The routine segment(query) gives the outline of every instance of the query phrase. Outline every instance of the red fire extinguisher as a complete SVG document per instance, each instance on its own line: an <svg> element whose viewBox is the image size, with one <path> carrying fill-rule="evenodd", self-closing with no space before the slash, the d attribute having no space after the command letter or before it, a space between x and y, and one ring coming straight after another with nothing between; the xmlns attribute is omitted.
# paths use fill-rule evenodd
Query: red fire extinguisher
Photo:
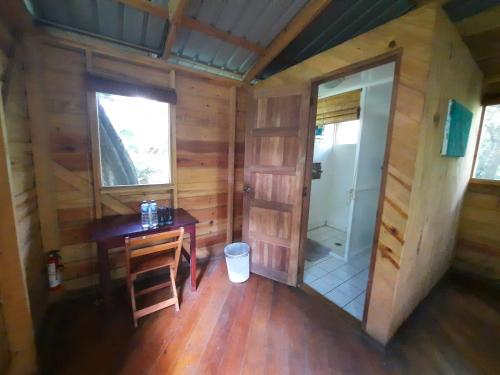
<svg viewBox="0 0 500 375"><path fill-rule="evenodd" d="M47 267L49 284L49 290L53 291L59 289L62 285L62 260L58 250L53 250L48 253L47 263Z"/></svg>

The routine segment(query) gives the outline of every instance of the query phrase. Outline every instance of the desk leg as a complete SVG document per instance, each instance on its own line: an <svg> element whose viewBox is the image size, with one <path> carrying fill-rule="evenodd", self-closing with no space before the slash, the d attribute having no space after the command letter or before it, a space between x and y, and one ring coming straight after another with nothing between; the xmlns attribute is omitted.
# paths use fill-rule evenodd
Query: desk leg
<svg viewBox="0 0 500 375"><path fill-rule="evenodd" d="M110 306L110 271L109 262L108 249L101 243L97 243L98 261L98 265L100 281L100 287L102 296L106 310L108 310Z"/></svg>
<svg viewBox="0 0 500 375"><path fill-rule="evenodd" d="M196 229L195 225L193 225L186 228L190 236L190 266L191 286L191 290L194 291L196 290L196 276L197 278L196 269Z"/></svg>

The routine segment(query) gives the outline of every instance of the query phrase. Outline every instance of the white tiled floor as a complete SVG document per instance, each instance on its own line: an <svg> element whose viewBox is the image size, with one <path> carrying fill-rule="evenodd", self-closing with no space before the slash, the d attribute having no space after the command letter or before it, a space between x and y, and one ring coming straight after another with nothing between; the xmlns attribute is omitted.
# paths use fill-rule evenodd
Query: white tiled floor
<svg viewBox="0 0 500 375"><path fill-rule="evenodd" d="M370 252L364 252L354 256L346 262L331 255L315 262L305 262L304 282L317 291L355 317L360 320L362 319L368 277L370 257Z"/></svg>
<svg viewBox="0 0 500 375"><path fill-rule="evenodd" d="M332 227L325 225L308 231L307 237L312 240L317 242L331 249L333 253L341 257L345 256L344 255L344 249L346 238L346 232L341 231Z"/></svg>

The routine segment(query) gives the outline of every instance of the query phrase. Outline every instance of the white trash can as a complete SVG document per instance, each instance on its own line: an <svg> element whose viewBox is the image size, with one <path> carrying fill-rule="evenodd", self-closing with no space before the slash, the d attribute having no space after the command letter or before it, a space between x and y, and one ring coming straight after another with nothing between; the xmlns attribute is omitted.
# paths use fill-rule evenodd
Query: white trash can
<svg viewBox="0 0 500 375"><path fill-rule="evenodd" d="M241 283L249 279L249 256L250 248L248 244L242 242L238 242L227 245L224 249L229 278L231 282L237 283Z"/></svg>

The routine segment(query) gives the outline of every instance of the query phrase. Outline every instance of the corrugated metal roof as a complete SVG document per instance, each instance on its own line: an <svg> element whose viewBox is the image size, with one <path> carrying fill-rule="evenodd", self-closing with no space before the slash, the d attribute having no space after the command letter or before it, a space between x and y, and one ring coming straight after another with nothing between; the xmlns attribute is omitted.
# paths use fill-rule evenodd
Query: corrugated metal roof
<svg viewBox="0 0 500 375"><path fill-rule="evenodd" d="M40 22L110 40L145 51L162 55L169 25L167 20L123 4L116 0L25 0L33 5L35 18ZM412 0L335 0L286 47L261 73L260 78L265 78L300 62L312 56L403 15L415 6ZM254 43L262 47L267 47L305 5L308 0L190 0L183 16L188 17ZM179 27L169 61L216 73L238 78L250 69L258 57L255 52L188 28ZM500 0L453 0L444 5L451 19L455 21L474 15L492 6L500 4ZM168 0L149 0L153 3L167 8Z"/></svg>
<svg viewBox="0 0 500 375"><path fill-rule="evenodd" d="M409 0L336 0L331 3L314 21L305 28L299 36L295 39L269 64L261 74L261 78L265 78L300 62L327 49L335 46L400 16L416 6Z"/></svg>
<svg viewBox="0 0 500 375"><path fill-rule="evenodd" d="M113 0L31 0L35 18L38 22L49 25L107 39L152 53L162 54L168 29L168 20L123 4ZM150 2L167 8L168 0L153 0Z"/></svg>
<svg viewBox="0 0 500 375"><path fill-rule="evenodd" d="M459 21L465 18L473 16L486 10L491 7L500 5L500 0L452 0L443 5L443 9L445 10L452 21L455 22Z"/></svg>
<svg viewBox="0 0 500 375"><path fill-rule="evenodd" d="M302 8L308 0L274 0L270 1L226 0L191 0L186 10L185 15L212 26L265 47L275 38ZM195 31L181 27L172 50L173 55L239 74L243 74L251 67L257 56L254 52Z"/></svg>

